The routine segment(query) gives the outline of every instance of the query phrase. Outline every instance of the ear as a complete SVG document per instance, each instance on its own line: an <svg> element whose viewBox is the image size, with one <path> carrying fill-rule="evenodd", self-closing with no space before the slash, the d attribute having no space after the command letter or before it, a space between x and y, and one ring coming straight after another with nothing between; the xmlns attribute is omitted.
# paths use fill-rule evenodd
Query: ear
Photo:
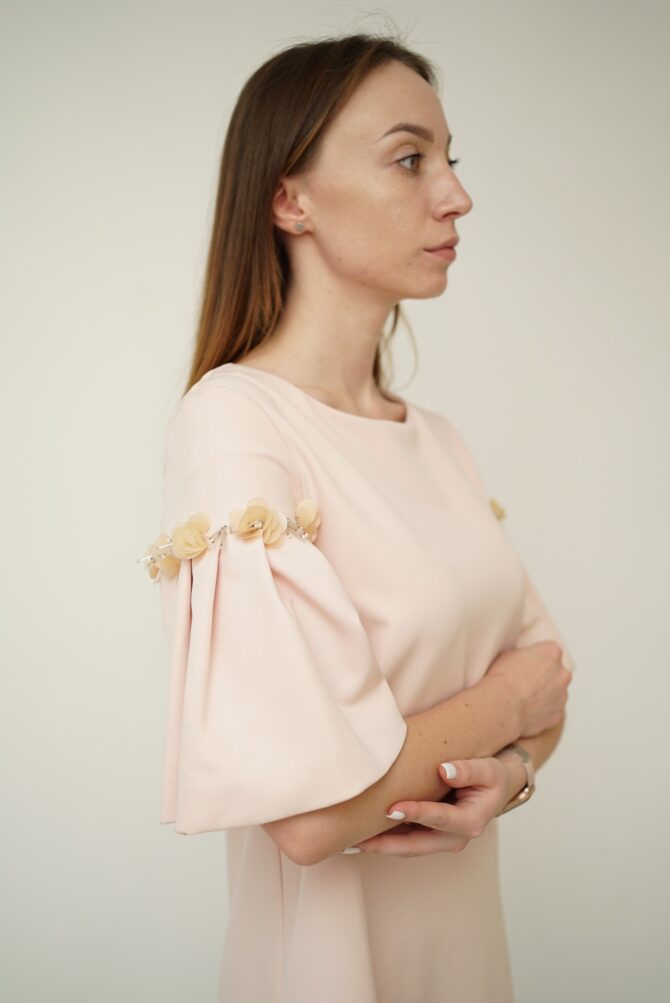
<svg viewBox="0 0 670 1003"><path fill-rule="evenodd" d="M296 223L302 223L304 228L301 232L305 232L311 228L306 213L302 207L303 194L294 178L281 177L272 202L272 220L274 225L283 230L292 234L296 233Z"/></svg>

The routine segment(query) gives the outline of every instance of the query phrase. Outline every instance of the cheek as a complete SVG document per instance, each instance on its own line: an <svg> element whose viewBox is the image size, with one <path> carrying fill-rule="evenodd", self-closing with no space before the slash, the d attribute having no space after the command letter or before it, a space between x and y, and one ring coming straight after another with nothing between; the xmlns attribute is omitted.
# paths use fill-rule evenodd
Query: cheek
<svg viewBox="0 0 670 1003"><path fill-rule="evenodd" d="M335 230L340 221L360 221L361 227L364 222L386 232L405 222L411 214L418 211L419 191L409 178L403 176L392 166L381 169L360 168L356 164L349 169L343 169L334 174L332 170L320 177L313 193L317 224L322 217Z"/></svg>
<svg viewBox="0 0 670 1003"><path fill-rule="evenodd" d="M400 267L406 266L418 241L417 213L414 203L416 197L404 190L402 186L383 173L363 178L343 177L333 184L323 183L318 193L316 223L321 232L321 246L324 253L334 263L344 263L357 270L361 277L376 275L381 269L387 269L395 263Z"/></svg>

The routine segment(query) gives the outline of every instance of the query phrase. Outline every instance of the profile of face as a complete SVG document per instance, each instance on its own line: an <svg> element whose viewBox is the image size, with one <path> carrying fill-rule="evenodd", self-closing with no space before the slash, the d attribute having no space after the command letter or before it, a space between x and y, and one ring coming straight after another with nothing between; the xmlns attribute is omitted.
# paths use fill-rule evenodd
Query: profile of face
<svg viewBox="0 0 670 1003"><path fill-rule="evenodd" d="M471 210L472 202L449 162L449 130L438 95L431 85L407 66L394 60L371 72L326 129L316 162L303 174L282 178L273 203L273 223L296 238L288 243L294 271L322 270L338 280L374 289L390 306L403 298L427 298L441 294L452 259L440 257L426 250L458 236L457 219ZM423 135L391 129L400 123L418 126ZM296 233L296 222L305 223L302 232Z"/></svg>

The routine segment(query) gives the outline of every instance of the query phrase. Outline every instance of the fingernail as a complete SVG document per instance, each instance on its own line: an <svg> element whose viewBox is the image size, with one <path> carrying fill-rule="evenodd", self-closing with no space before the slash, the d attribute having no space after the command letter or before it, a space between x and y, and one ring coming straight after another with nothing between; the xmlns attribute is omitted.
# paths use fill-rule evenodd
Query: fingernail
<svg viewBox="0 0 670 1003"><path fill-rule="evenodd" d="M447 762L441 764L445 771L446 775L448 779L454 779L457 775L457 770L453 763Z"/></svg>
<svg viewBox="0 0 670 1003"><path fill-rule="evenodd" d="M359 847L348 847L344 849L343 849L342 853L346 854L353 853L357 853L362 851Z"/></svg>
<svg viewBox="0 0 670 1003"><path fill-rule="evenodd" d="M400 810L396 810L391 813L386 813L386 817L393 820L401 820L405 818L406 813Z"/></svg>

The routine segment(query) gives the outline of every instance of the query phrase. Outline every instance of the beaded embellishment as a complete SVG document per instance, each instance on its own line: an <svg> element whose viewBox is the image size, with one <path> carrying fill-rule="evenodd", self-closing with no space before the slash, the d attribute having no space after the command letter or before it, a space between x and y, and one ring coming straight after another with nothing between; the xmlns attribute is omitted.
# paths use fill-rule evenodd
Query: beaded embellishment
<svg viewBox="0 0 670 1003"><path fill-rule="evenodd" d="M229 512L229 523L208 534L212 519L204 512L193 513L188 520L174 528L171 535L161 534L149 547L144 555L135 562L145 565L152 580L156 582L163 576L170 578L177 574L182 560L194 560L217 545L221 547L226 534L234 533L247 540L261 536L266 547L276 548L283 545L286 536L291 535L303 541L313 542L316 538L320 521L316 502L309 498L302 499L296 507L294 516L289 516L270 507L269 503L263 497L256 497L249 500L245 509L237 508Z"/></svg>
<svg viewBox="0 0 670 1003"><path fill-rule="evenodd" d="M505 509L499 504L495 498L489 498L490 505L494 514L498 520L502 522L506 515Z"/></svg>

